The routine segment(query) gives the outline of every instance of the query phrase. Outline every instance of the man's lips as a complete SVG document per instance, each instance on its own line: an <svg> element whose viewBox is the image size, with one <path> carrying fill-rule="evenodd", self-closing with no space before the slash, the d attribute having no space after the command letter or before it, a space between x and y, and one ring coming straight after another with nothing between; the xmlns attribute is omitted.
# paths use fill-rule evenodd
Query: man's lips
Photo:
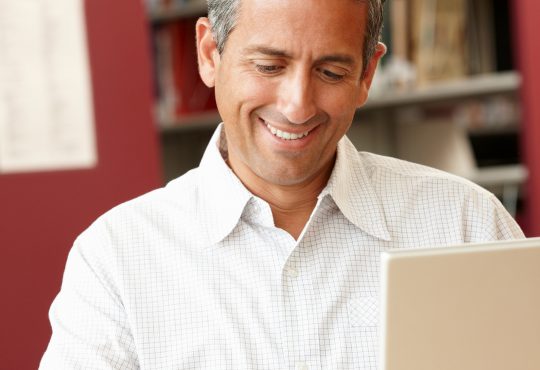
<svg viewBox="0 0 540 370"><path fill-rule="evenodd" d="M278 128L274 127L268 123L263 119L259 117L261 121L273 135L283 140L289 140L293 141L298 140L308 135L311 130L313 130L313 129L301 132L291 132L282 130Z"/></svg>

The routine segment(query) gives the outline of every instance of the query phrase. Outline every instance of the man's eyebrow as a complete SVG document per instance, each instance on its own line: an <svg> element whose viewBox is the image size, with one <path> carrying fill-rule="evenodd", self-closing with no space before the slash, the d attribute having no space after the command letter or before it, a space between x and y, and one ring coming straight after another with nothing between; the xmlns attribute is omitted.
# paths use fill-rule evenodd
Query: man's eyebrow
<svg viewBox="0 0 540 370"><path fill-rule="evenodd" d="M266 55L266 56L281 57L291 59L293 58L292 54L280 49L262 45L256 45L245 48L245 54L253 54L251 53ZM344 64L349 65L354 65L355 61L353 57L349 55L345 54L333 54L329 55L326 55L316 60L319 62L332 62Z"/></svg>
<svg viewBox="0 0 540 370"><path fill-rule="evenodd" d="M336 54L334 55L327 55L322 57L317 60L319 62L332 62L344 64L349 65L354 65L355 61L353 57L349 55L345 54Z"/></svg>
<svg viewBox="0 0 540 370"><path fill-rule="evenodd" d="M257 46L252 46L248 47L245 49L245 53L250 54L254 53L277 57L284 57L290 59L292 59L292 55L282 50L267 46L259 45L255 45Z"/></svg>

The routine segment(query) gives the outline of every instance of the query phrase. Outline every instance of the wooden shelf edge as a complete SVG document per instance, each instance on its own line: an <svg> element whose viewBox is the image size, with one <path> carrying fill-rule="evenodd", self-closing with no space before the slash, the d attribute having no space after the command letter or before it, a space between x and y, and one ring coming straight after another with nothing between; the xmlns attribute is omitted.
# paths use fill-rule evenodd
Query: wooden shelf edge
<svg viewBox="0 0 540 370"><path fill-rule="evenodd" d="M390 92L371 98L363 107L359 108L360 111L374 109L390 108L415 104L421 104L472 97L477 96L516 92L520 88L522 80L521 75L515 71L504 72L473 76L466 78L436 83L431 85L401 92Z"/></svg>
<svg viewBox="0 0 540 370"><path fill-rule="evenodd" d="M467 177L469 180L481 186L517 185L523 184L527 180L529 173L527 167L522 164L517 164L513 165L497 166L492 167L480 168L473 174Z"/></svg>
<svg viewBox="0 0 540 370"><path fill-rule="evenodd" d="M164 134L171 133L176 133L192 131L215 128L222 122L221 118L218 112L209 112L207 113L200 113L187 116L170 123L164 123L159 126L160 131Z"/></svg>

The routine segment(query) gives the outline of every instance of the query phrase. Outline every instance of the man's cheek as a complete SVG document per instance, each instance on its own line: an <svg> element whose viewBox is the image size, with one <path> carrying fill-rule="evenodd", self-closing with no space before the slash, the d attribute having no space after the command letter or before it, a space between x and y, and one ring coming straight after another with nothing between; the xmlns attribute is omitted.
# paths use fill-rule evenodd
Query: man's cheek
<svg viewBox="0 0 540 370"><path fill-rule="evenodd" d="M355 90L347 89L327 89L319 94L319 102L320 108L328 112L332 112L335 114L330 114L336 117L342 116L344 112L354 111L356 106L356 98L358 94Z"/></svg>
<svg viewBox="0 0 540 370"><path fill-rule="evenodd" d="M254 76L248 76L242 81L241 90L242 96L254 106L258 107L274 103L276 95L279 90L279 80L267 77L252 75Z"/></svg>

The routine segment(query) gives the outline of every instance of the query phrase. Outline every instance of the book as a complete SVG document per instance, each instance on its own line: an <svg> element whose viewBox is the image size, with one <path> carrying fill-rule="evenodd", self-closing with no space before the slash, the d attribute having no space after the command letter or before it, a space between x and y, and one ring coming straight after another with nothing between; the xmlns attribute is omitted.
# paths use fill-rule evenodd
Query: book
<svg viewBox="0 0 540 370"><path fill-rule="evenodd" d="M410 39L410 0L392 0L390 3L390 32L392 40L392 57L404 60L410 60L410 49L409 45Z"/></svg>
<svg viewBox="0 0 540 370"><path fill-rule="evenodd" d="M492 73L496 71L495 37L494 23L493 4L492 0L470 0L468 3L468 19L467 32L469 59L469 74L479 74Z"/></svg>
<svg viewBox="0 0 540 370"><path fill-rule="evenodd" d="M157 94L156 113L158 122L174 122L176 118L176 91L174 81L174 64L172 52L173 39L170 27L162 27L155 30L153 39L154 43L155 57L155 74L157 89Z"/></svg>
<svg viewBox="0 0 540 370"><path fill-rule="evenodd" d="M463 77L468 74L468 49L466 36L467 18L467 0L414 0L412 12L414 33L413 39L414 43L413 56L417 69L417 80L419 85L440 80Z"/></svg>
<svg viewBox="0 0 540 370"><path fill-rule="evenodd" d="M158 89L157 116L160 123L164 125L173 125L181 118L198 113L217 110L215 99L214 90L206 86L199 75L198 67L195 30L196 19L186 19L165 23L156 27L154 33L154 40L156 55L156 77Z"/></svg>

